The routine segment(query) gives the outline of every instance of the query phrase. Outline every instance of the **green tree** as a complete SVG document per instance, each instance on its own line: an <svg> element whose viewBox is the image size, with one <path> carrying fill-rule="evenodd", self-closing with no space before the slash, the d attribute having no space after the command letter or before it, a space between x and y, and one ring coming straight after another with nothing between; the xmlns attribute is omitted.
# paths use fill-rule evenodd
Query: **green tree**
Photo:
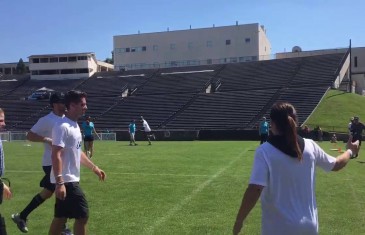
<svg viewBox="0 0 365 235"><path fill-rule="evenodd" d="M114 62L112 58L107 58L103 61L110 64L114 64Z"/></svg>
<svg viewBox="0 0 365 235"><path fill-rule="evenodd" d="M19 74L24 74L28 71L26 71L26 67L22 59L23 58L20 58L18 63L17 64L16 69L16 73Z"/></svg>

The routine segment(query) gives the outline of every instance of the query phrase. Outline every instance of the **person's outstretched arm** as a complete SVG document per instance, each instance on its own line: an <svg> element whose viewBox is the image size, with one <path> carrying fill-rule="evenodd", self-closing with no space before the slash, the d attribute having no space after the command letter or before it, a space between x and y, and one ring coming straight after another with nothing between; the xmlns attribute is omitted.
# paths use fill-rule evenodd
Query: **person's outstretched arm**
<svg viewBox="0 0 365 235"><path fill-rule="evenodd" d="M234 235L238 234L241 230L243 223L247 216L256 204L259 198L264 187L265 186L250 184L249 185L244 194L241 205L239 209L233 229L233 233Z"/></svg>
<svg viewBox="0 0 365 235"><path fill-rule="evenodd" d="M332 171L338 171L345 167L349 160L350 160L351 156L357 154L359 149L359 141L352 142L352 137L351 134L347 143L347 150L336 158L336 162L333 168L332 167Z"/></svg>

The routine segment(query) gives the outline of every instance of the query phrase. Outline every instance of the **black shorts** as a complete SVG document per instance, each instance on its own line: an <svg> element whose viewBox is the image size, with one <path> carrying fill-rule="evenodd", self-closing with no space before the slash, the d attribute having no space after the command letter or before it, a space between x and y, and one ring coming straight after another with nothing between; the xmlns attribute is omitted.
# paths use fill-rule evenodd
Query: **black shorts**
<svg viewBox="0 0 365 235"><path fill-rule="evenodd" d="M66 196L65 200L61 200L57 198L56 197L55 212L54 216L57 218L73 218L77 219L88 218L89 216L89 212L88 203L86 199L85 195L79 185L79 182L73 182L69 183L65 183L66 191Z"/></svg>
<svg viewBox="0 0 365 235"><path fill-rule="evenodd" d="M361 147L362 136L356 135L354 135L352 141L353 142L357 141L358 140L359 140L359 144Z"/></svg>
<svg viewBox="0 0 365 235"><path fill-rule="evenodd" d="M40 187L44 188L52 192L56 191L55 190L55 184L52 184L50 181L50 175L52 167L53 166L43 166L43 170L45 174L45 176L41 179L40 183Z"/></svg>
<svg viewBox="0 0 365 235"><path fill-rule="evenodd" d="M86 136L84 137L84 141L94 141L94 136L90 135L92 136Z"/></svg>

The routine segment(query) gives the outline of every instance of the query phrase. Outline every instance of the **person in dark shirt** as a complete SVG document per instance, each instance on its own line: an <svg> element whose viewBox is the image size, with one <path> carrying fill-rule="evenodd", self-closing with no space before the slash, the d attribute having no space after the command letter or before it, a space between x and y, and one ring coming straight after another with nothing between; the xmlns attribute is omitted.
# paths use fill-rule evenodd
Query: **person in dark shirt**
<svg viewBox="0 0 365 235"><path fill-rule="evenodd" d="M359 140L359 146L361 146L362 137L362 133L365 128L365 125L359 121L359 117L354 117L354 120L351 126L352 142ZM354 155L353 158L357 158L358 157L358 153Z"/></svg>

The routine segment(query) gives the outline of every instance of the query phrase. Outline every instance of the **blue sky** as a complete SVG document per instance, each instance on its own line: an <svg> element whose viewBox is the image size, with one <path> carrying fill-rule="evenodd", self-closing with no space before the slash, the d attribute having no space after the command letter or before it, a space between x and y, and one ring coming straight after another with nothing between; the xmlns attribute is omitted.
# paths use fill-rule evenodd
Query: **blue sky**
<svg viewBox="0 0 365 235"><path fill-rule="evenodd" d="M95 52L98 59L103 61L106 57L110 57L113 46L113 36L118 35L153 32L177 30L192 28L202 28L216 26L234 25L237 20L239 24L256 23L264 25L267 31L267 35L272 45L272 53L290 51L293 46L298 45L304 50L314 50L318 49L348 47L351 38L353 47L365 47L365 27L363 19L365 4L363 0L233 0L179 0L175 1L167 0L137 0L133 1L117 0L0 0L0 63L16 62L21 58L26 61L28 56L36 54L68 53L79 52Z"/></svg>

